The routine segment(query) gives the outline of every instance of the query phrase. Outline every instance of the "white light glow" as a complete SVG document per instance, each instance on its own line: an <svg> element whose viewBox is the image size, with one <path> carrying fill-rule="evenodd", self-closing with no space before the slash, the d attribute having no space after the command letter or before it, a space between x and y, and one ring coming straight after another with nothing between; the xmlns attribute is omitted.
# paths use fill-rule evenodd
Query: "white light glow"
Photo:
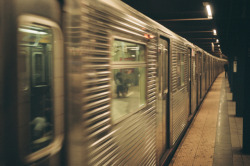
<svg viewBox="0 0 250 166"><path fill-rule="evenodd" d="M44 32L28 29L21 28L17 29L22 32L31 33L36 34L40 34L43 35L48 33Z"/></svg>
<svg viewBox="0 0 250 166"><path fill-rule="evenodd" d="M219 41L220 40L216 39L216 43L219 43Z"/></svg>
<svg viewBox="0 0 250 166"><path fill-rule="evenodd" d="M210 5L206 5L207 12L208 14L208 18L212 19L212 13Z"/></svg>
<svg viewBox="0 0 250 166"><path fill-rule="evenodd" d="M216 35L217 35L217 33L216 29L213 29L213 34Z"/></svg>
<svg viewBox="0 0 250 166"><path fill-rule="evenodd" d="M127 47L127 49L132 50L139 50L139 47Z"/></svg>
<svg viewBox="0 0 250 166"><path fill-rule="evenodd" d="M214 43L212 41L211 46L212 52L214 52Z"/></svg>

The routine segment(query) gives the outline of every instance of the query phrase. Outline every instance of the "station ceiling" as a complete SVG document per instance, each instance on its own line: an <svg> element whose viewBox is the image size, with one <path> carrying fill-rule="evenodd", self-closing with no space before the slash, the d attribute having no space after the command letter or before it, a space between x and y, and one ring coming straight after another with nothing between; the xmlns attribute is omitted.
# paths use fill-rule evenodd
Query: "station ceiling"
<svg viewBox="0 0 250 166"><path fill-rule="evenodd" d="M249 20L249 0L214 0L210 1L194 0L122 0L122 1L151 18L183 37L202 48L208 52L214 55L219 57L223 54L225 58L232 56L232 48L234 47L235 41L240 40L239 37L244 35L245 30L244 27ZM213 18L208 20L207 10L203 2L208 2L211 6ZM214 35L213 29L216 29L218 35ZM212 51L212 41L214 44L214 51ZM215 42L218 38L219 43Z"/></svg>

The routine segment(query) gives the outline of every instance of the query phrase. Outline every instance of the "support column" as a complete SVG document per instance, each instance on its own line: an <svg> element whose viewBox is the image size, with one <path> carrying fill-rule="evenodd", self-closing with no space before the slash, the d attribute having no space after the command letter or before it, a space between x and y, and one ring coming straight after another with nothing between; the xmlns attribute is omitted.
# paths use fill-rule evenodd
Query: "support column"
<svg viewBox="0 0 250 166"><path fill-rule="evenodd" d="M246 76L245 83L246 90L245 97L245 109L243 115L243 151L246 153L250 154L250 64L250 42L248 42L248 53L247 60L246 71L245 78Z"/></svg>
<svg viewBox="0 0 250 166"><path fill-rule="evenodd" d="M245 52L246 58L245 77L244 88L245 86L245 94L244 98L245 104L245 108L243 114L243 152L249 154L250 154L250 38L249 40L250 35L249 28L250 28L249 21L249 7L250 3L248 0L248 4L245 6L248 6L248 9L245 11L248 11L247 16L245 19L245 24L244 28L245 32L244 38L246 46Z"/></svg>
<svg viewBox="0 0 250 166"><path fill-rule="evenodd" d="M236 116L241 117L243 116L243 112L245 108L245 100L244 102L245 94L245 88L244 84L246 75L245 76L246 58L245 47L243 42L242 39L240 43L241 47L240 46L238 50L239 50L239 56L237 62L237 79L235 89L236 87L236 97L235 95L236 103Z"/></svg>
<svg viewBox="0 0 250 166"><path fill-rule="evenodd" d="M233 92L233 83L232 85L233 81L233 59L230 55L228 58L229 58L228 61L229 61L228 72L228 79L230 87L230 91Z"/></svg>
<svg viewBox="0 0 250 166"><path fill-rule="evenodd" d="M236 101L238 98L238 93L239 89L237 88L238 86L238 73L239 71L238 62L239 64L238 60L239 58L235 56L232 58L232 87L233 97L233 101ZM235 53L233 54L235 55ZM237 56L237 53L236 54Z"/></svg>

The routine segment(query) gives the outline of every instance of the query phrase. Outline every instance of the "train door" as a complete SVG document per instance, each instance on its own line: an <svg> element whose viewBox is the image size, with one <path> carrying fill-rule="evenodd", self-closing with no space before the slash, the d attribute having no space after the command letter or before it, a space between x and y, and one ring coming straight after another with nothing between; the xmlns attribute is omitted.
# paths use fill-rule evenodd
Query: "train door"
<svg viewBox="0 0 250 166"><path fill-rule="evenodd" d="M198 81L198 64L199 66L198 61L198 55L196 51L195 53L195 62L196 66L195 71L195 78L196 88L195 86L196 90L196 105L198 105L198 88L199 90Z"/></svg>
<svg viewBox="0 0 250 166"><path fill-rule="evenodd" d="M191 113L195 113L194 112L196 108L197 102L197 85L196 70L197 66L196 68L196 54L193 53L195 52L192 52L190 60L191 62L191 72L190 70L191 76L191 103L190 101L191 105Z"/></svg>
<svg viewBox="0 0 250 166"><path fill-rule="evenodd" d="M204 95L207 89L207 56L208 55L204 54L204 78L205 76L204 81L205 79L204 86L204 90L203 95Z"/></svg>
<svg viewBox="0 0 250 166"><path fill-rule="evenodd" d="M204 98L206 92L206 88L207 74L206 68L207 66L206 67L207 61L206 56L207 56L204 52L203 57L203 87L202 91L203 89L202 98Z"/></svg>
<svg viewBox="0 0 250 166"><path fill-rule="evenodd" d="M188 77L188 90L189 96L188 94L189 98L189 114L192 114L191 104L192 102L191 93L192 95L191 86L191 82L192 82L191 78L192 68L191 63L192 65L192 58L191 60L192 54L192 49L190 48L188 48L188 74L189 72Z"/></svg>
<svg viewBox="0 0 250 166"><path fill-rule="evenodd" d="M21 130L19 138L20 146L20 154L26 164L47 165L53 161L55 165L59 165L60 161L59 156L62 145L63 133L63 104L64 92L63 84L64 80L63 75L62 37L60 27L54 22L38 16L23 15L19 17L18 28L18 56L17 60L18 72L18 111L20 115L20 126Z"/></svg>
<svg viewBox="0 0 250 166"><path fill-rule="evenodd" d="M169 146L169 105L169 91L168 93L169 87L169 73L168 75L169 67L169 45L167 40L163 38L160 38L159 45L159 49L158 64L159 62L158 69L158 77L159 81L158 90L158 99L157 120L157 150L158 148L157 156L159 162L161 158L166 150Z"/></svg>
<svg viewBox="0 0 250 166"><path fill-rule="evenodd" d="M203 93L202 94L202 90L203 86L202 88L203 84L202 86L203 81L202 77L203 71L202 73L203 69L203 54L201 53L199 57L199 66L200 64L199 69L199 80L200 86L199 93L200 91L199 99L199 103L201 101Z"/></svg>
<svg viewBox="0 0 250 166"><path fill-rule="evenodd" d="M200 52L198 52L196 57L197 63L197 93L198 91L197 95L198 101L197 100L198 104L199 104L201 100L202 96L202 53Z"/></svg>
<svg viewBox="0 0 250 166"><path fill-rule="evenodd" d="M3 139L4 131L4 114L2 110L3 110L3 38L3 27L2 25L4 24L3 17L3 1L0 1L0 111L1 109L0 114L0 165L4 165L4 137Z"/></svg>
<svg viewBox="0 0 250 166"><path fill-rule="evenodd" d="M64 89L63 86L63 39L60 26L60 6L57 1L45 0L41 1L37 0L28 0L22 1L8 0L0 3L1 13L1 28L1 39L3 38L0 43L3 48L1 51L4 57L2 62L3 66L4 86L4 94L3 98L4 110L4 138L3 151L4 165L32 165L36 166L47 165L60 166L60 156L63 139L63 100ZM3 144L0 144L1 149Z"/></svg>

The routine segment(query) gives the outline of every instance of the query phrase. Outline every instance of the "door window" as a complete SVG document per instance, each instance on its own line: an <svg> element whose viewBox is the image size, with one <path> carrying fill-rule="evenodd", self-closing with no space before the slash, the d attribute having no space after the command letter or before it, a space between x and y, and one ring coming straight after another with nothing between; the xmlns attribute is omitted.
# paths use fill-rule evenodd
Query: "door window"
<svg viewBox="0 0 250 166"><path fill-rule="evenodd" d="M54 137L54 121L53 114L54 110L53 99L53 77L52 73L53 67L52 63L53 41L53 36L52 29L48 27L41 26L35 25L29 25L19 27L18 32L19 44L18 42L19 50L19 83L19 87L21 90L24 102L22 103L27 110L29 119L29 133L27 138L29 143L29 153L37 151L49 145L52 141Z"/></svg>
<svg viewBox="0 0 250 166"><path fill-rule="evenodd" d="M112 121L116 121L120 118L125 116L138 110L146 104L146 67L145 52L146 48L145 45L136 43L119 40L114 40L112 50L112 92Z"/></svg>

